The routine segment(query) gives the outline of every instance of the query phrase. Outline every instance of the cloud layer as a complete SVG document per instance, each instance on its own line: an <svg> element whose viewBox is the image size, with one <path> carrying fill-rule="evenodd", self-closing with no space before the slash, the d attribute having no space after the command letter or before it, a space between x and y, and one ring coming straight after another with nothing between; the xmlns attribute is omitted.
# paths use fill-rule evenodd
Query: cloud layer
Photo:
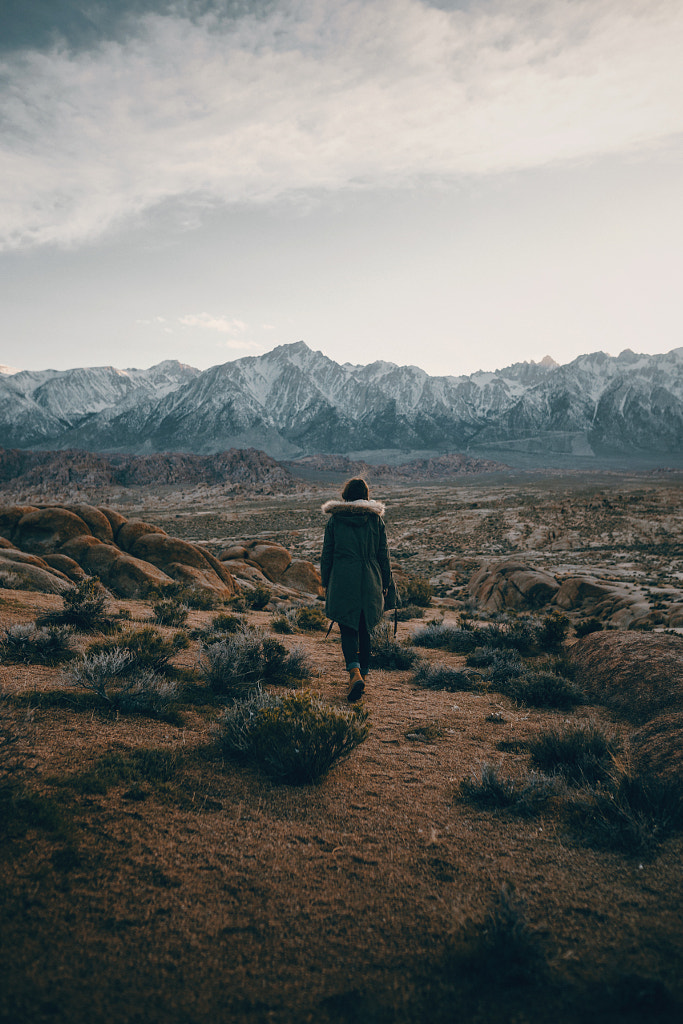
<svg viewBox="0 0 683 1024"><path fill-rule="evenodd" d="M180 199L193 205L273 202L283 197L350 188L411 185L647 149L683 132L683 8L678 0L488 0L467 10L447 10L416 0L284 0L257 17L221 18L220 7L200 20L150 14L140 18L127 41L104 41L89 50L20 51L0 64L0 161L3 167L0 206L0 244L4 249L49 243L72 246L166 201Z"/></svg>

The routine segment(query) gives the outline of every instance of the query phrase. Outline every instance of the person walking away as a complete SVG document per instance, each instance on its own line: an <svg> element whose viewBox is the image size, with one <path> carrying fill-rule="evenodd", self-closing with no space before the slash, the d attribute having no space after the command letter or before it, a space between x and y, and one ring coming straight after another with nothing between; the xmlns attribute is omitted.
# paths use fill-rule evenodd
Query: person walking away
<svg viewBox="0 0 683 1024"><path fill-rule="evenodd" d="M385 504L369 498L368 484L361 478L352 478L346 482L342 491L342 500L331 500L322 505L322 511L330 516L326 525L321 560L321 579L326 591L325 609L327 617L340 626L342 652L349 675L348 701L354 702L362 696L368 671L371 649L371 633L384 612L384 598L391 582L391 568L384 520Z"/></svg>

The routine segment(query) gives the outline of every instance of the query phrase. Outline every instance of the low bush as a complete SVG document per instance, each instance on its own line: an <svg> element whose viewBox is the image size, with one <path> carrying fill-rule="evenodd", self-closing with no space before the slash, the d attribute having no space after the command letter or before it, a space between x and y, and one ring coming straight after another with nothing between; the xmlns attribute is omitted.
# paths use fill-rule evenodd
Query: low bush
<svg viewBox="0 0 683 1024"><path fill-rule="evenodd" d="M458 793L460 799L485 809L505 809L521 816L530 816L541 811L557 793L559 788L557 779L544 775L531 773L522 781L507 777L501 777L496 768L484 762L480 768L478 775L474 774L460 782Z"/></svg>
<svg viewBox="0 0 683 1024"><path fill-rule="evenodd" d="M180 627L186 624L188 616L188 605L173 597L168 598L164 597L154 604L152 608L153 616L155 622L160 625L172 627Z"/></svg>
<svg viewBox="0 0 683 1024"><path fill-rule="evenodd" d="M210 625L212 630L223 633L234 633L239 631L242 627L244 621L240 615L225 613L221 613L213 618Z"/></svg>
<svg viewBox="0 0 683 1024"><path fill-rule="evenodd" d="M143 627L143 628L125 633L115 638L90 644L86 652L87 656L118 650L126 651L129 655L125 675L142 669L160 673L168 671L171 659L181 650L186 649L189 645L189 637L184 633L178 632L170 640L153 627Z"/></svg>
<svg viewBox="0 0 683 1024"><path fill-rule="evenodd" d="M492 623L478 630L481 642L488 647L511 650L523 654L530 654L538 648L539 625L536 620L519 617L510 622Z"/></svg>
<svg viewBox="0 0 683 1024"><path fill-rule="evenodd" d="M517 678L526 672L526 667L517 652L513 650L500 649L493 647L478 648L467 656L466 664L471 667L484 670L485 677L492 682L497 683L504 682L510 679Z"/></svg>
<svg viewBox="0 0 683 1024"><path fill-rule="evenodd" d="M185 587L182 592L180 602L189 608L195 610L214 610L218 608L222 602L218 595L213 591L206 588L194 587Z"/></svg>
<svg viewBox="0 0 683 1024"><path fill-rule="evenodd" d="M683 785L680 780L663 780L653 775L621 771L610 779L607 785L583 794L570 806L570 818L581 840L588 845L616 850L629 854L645 854L653 851L662 840L683 829Z"/></svg>
<svg viewBox="0 0 683 1024"><path fill-rule="evenodd" d="M422 619L424 616L424 606L412 603L411 604L402 605L402 606L396 609L396 616L398 621L410 621L416 619Z"/></svg>
<svg viewBox="0 0 683 1024"><path fill-rule="evenodd" d="M478 688L477 681L464 671L442 664L431 664L423 661L418 668L414 675L412 680L415 685L429 689L447 690L452 692L465 691L470 691Z"/></svg>
<svg viewBox="0 0 683 1024"><path fill-rule="evenodd" d="M578 639L594 632L602 631L604 627L602 622L598 619L593 617L578 621L575 627L575 632Z"/></svg>
<svg viewBox="0 0 683 1024"><path fill-rule="evenodd" d="M543 943L538 933L529 925L520 901L515 898L513 891L504 885L495 903L481 920L468 920L462 932L456 939L451 949L451 955L459 974L466 973L494 987L505 987L539 982L548 971L548 964Z"/></svg>
<svg viewBox="0 0 683 1024"><path fill-rule="evenodd" d="M329 625L323 608L319 605L309 605L297 609L295 613L295 622L298 628L305 631L325 631Z"/></svg>
<svg viewBox="0 0 683 1024"><path fill-rule="evenodd" d="M274 632L285 635L292 635L298 632L298 628L295 617L298 609L287 609L287 610L274 616L271 620L270 627Z"/></svg>
<svg viewBox="0 0 683 1024"><path fill-rule="evenodd" d="M393 634L393 625L388 621L381 620L374 629L371 636L371 649L370 666L375 668L390 669L406 669L412 667L418 659L417 652L397 641Z"/></svg>
<svg viewBox="0 0 683 1024"><path fill-rule="evenodd" d="M537 632L536 642L539 648L544 651L556 651L560 650L569 630L570 623L568 617L557 612L553 612L542 620Z"/></svg>
<svg viewBox="0 0 683 1024"><path fill-rule="evenodd" d="M95 694L103 706L120 712L159 715L165 715L178 696L178 685L148 669L138 668L131 671L132 654L127 650L116 647L110 650L101 651L85 656L63 676L63 682L67 685L83 688Z"/></svg>
<svg viewBox="0 0 683 1024"><path fill-rule="evenodd" d="M420 607L429 607L434 594L434 590L431 584L428 580L421 577L409 577L407 584L401 585L400 592L401 605L416 605Z"/></svg>
<svg viewBox="0 0 683 1024"><path fill-rule="evenodd" d="M457 653L467 653L473 651L477 644L476 633L470 630L444 624L442 620L438 619L430 622L424 627L413 633L411 638L414 645L432 649L442 649Z"/></svg>
<svg viewBox="0 0 683 1024"><path fill-rule="evenodd" d="M0 638L0 660L6 663L44 664L54 666L76 657L71 627L64 625L50 625L39 628L33 623L15 624L7 628Z"/></svg>
<svg viewBox="0 0 683 1024"><path fill-rule="evenodd" d="M254 610L261 610L265 608L271 599L272 593L268 587L258 582L253 589L249 590L244 589L241 596L244 602L245 607Z"/></svg>
<svg viewBox="0 0 683 1024"><path fill-rule="evenodd" d="M36 619L37 626L68 625L81 632L101 632L106 633L115 631L120 627L116 619L108 614L106 609L107 595L97 577L85 577L62 595L63 606L61 610L48 613Z"/></svg>
<svg viewBox="0 0 683 1024"><path fill-rule="evenodd" d="M248 699L236 702L226 710L219 725L220 744L226 753L263 770L277 782L292 784L307 784L322 780L336 761L345 757L368 736L369 730L366 712L359 708L332 708L304 691L279 697L257 689Z"/></svg>
<svg viewBox="0 0 683 1024"><path fill-rule="evenodd" d="M569 709L583 702L583 695L576 683L566 677L547 671L540 671L514 677L509 676L505 679L492 679L492 683L498 691L527 706L539 708L548 708Z"/></svg>
<svg viewBox="0 0 683 1024"><path fill-rule="evenodd" d="M553 727L539 733L527 743L533 767L547 774L559 772L568 782L579 786L606 781L612 768L615 744L600 727L594 724L582 725L570 725L559 728Z"/></svg>
<svg viewBox="0 0 683 1024"><path fill-rule="evenodd" d="M271 637L266 637L259 631L246 628L235 634L230 634L223 640L202 649L201 665L203 675L214 694L223 697L245 697L263 683L274 685L295 685L311 677L311 669L304 652L298 648L290 652L278 641Z"/></svg>

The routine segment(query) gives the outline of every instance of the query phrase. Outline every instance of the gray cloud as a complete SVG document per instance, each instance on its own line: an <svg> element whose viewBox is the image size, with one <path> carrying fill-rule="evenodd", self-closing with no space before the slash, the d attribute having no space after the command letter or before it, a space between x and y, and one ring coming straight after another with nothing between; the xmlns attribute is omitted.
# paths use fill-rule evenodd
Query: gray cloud
<svg viewBox="0 0 683 1024"><path fill-rule="evenodd" d="M0 64L2 196L0 203L0 242L5 249L36 244L72 245L87 240L163 202L180 198L199 207L220 203L259 203L335 189L409 185L639 150L662 142L683 129L683 9L677 0L496 0L467 8L430 5L421 0L290 0L240 14L236 5L173 5L128 17L128 34L76 50L63 44L8 53Z"/></svg>

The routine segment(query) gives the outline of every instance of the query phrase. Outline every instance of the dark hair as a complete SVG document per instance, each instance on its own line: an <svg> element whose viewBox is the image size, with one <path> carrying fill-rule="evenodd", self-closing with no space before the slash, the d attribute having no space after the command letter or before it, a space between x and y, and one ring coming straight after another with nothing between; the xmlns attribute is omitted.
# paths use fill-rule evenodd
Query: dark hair
<svg viewBox="0 0 683 1024"><path fill-rule="evenodd" d="M355 501L360 499L367 500L369 495L369 491L368 486L365 480L361 478L352 478L347 481L344 486L342 492L342 496L343 500L348 502Z"/></svg>

